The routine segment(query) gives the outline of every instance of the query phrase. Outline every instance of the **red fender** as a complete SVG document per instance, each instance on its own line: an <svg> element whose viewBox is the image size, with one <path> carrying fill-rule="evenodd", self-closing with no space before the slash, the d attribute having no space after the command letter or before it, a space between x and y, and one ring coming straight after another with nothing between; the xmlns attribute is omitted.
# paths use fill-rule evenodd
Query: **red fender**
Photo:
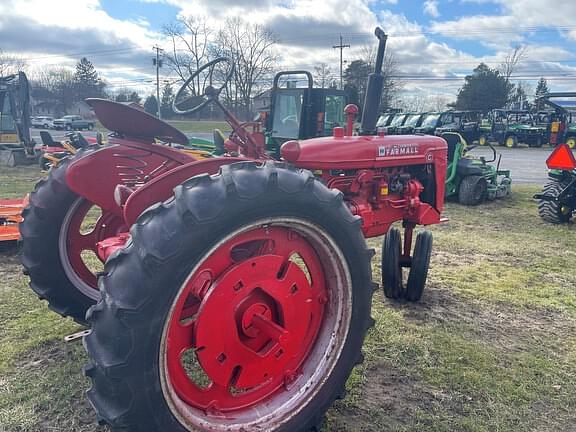
<svg viewBox="0 0 576 432"><path fill-rule="evenodd" d="M239 157L221 157L198 160L176 168L157 177L130 195L125 204L124 209L124 219L127 225L131 226L142 212L155 203L165 201L173 195L173 189L186 180L197 175L206 173L211 175L217 173L221 166L237 162L250 160L250 159Z"/></svg>
<svg viewBox="0 0 576 432"><path fill-rule="evenodd" d="M122 208L115 202L114 193L117 185L124 185L132 189L138 189L147 183L173 169L195 160L192 156L166 146L134 141L121 140L117 139L98 150L88 153L84 156L73 160L66 171L66 183L71 190L107 211L122 217Z"/></svg>

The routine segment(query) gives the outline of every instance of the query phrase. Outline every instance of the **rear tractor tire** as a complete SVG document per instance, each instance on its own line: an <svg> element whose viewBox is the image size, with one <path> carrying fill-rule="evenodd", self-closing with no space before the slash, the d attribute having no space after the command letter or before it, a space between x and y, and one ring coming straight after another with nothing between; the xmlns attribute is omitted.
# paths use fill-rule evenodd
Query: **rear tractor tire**
<svg viewBox="0 0 576 432"><path fill-rule="evenodd" d="M540 200L538 204L538 211L541 218L546 221L551 223L558 224L568 223L572 217L575 209L564 206L555 201L544 200ZM542 193L545 195L557 197L568 185L571 182L568 180L551 181L544 186Z"/></svg>
<svg viewBox="0 0 576 432"><path fill-rule="evenodd" d="M458 201L464 205L474 206L479 204L485 200L487 195L487 182L485 178L481 176L465 176L461 182L458 191Z"/></svg>
<svg viewBox="0 0 576 432"><path fill-rule="evenodd" d="M345 384L355 364L361 362L361 347L368 328L374 323L370 316L373 288L370 265L371 256L362 234L360 218L352 215L339 192L329 190L308 171L297 170L272 161L260 166L250 161L222 167L220 174L195 176L176 188L174 198L146 210L131 229L131 243L108 260L100 280L103 299L87 313L93 332L83 340L91 361L84 369L93 384L87 395L102 422L124 431L310 431L318 429L324 414L336 398L343 397Z"/></svg>
<svg viewBox="0 0 576 432"><path fill-rule="evenodd" d="M65 180L65 174L71 159L66 158L50 169L47 177L39 181L30 195L29 204L22 213L24 219L20 226L22 248L21 259L25 274L29 275L31 289L43 300L47 300L50 309L63 316L70 316L79 323L84 324L86 311L100 298L96 273L99 265L103 267L95 254L96 242L111 235L116 235L122 227L122 221L112 214L104 213L69 189ZM84 150L78 155L84 155L88 150ZM94 254L86 254L90 249Z"/></svg>

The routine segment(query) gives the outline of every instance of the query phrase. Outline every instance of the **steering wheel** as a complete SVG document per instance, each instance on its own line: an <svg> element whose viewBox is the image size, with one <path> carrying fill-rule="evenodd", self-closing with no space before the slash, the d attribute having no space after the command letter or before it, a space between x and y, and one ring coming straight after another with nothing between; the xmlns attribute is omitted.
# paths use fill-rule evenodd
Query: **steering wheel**
<svg viewBox="0 0 576 432"><path fill-rule="evenodd" d="M178 90L174 98L172 105L173 111L178 114L189 114L197 112L204 108L210 102L217 99L220 94L232 77L234 70L234 65L230 59L226 57L220 57L209 62L201 67L186 80ZM213 87L214 75L217 65L221 65L228 64L228 70L224 72L222 77L218 77L218 82L222 84L218 87ZM209 70L204 77L200 80L204 86L203 92L199 89L189 85L207 70ZM218 72L222 72L221 68Z"/></svg>

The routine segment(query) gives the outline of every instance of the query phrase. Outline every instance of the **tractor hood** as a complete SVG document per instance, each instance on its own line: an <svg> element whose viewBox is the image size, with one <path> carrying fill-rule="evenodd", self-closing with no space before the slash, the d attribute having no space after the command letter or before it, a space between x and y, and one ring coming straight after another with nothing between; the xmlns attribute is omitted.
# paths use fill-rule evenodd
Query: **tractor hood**
<svg viewBox="0 0 576 432"><path fill-rule="evenodd" d="M515 125L509 125L510 129L517 130L536 131L541 131L545 130L545 128L531 125L519 124Z"/></svg>
<svg viewBox="0 0 576 432"><path fill-rule="evenodd" d="M426 164L441 160L446 161L447 155L447 143L443 138L431 136L414 135L384 136L340 136L324 137L301 141L289 141L283 144L281 152L283 158L299 167L309 169L365 169L392 166Z"/></svg>

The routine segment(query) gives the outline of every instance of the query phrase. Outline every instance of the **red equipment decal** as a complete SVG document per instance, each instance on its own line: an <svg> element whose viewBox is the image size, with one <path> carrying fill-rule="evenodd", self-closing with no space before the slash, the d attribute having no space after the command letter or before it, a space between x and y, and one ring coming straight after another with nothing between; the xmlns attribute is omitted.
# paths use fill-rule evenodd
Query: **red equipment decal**
<svg viewBox="0 0 576 432"><path fill-rule="evenodd" d="M567 144L559 144L556 148L549 156L546 162L549 169L567 170L570 171L576 169L576 159Z"/></svg>

